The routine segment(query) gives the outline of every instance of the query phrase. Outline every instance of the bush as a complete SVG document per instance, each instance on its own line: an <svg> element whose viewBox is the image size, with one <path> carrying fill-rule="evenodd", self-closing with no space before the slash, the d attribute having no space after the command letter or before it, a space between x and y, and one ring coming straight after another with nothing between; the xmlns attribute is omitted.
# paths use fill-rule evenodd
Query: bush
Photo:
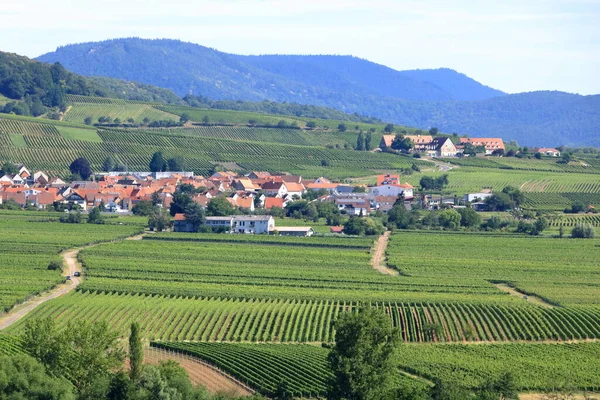
<svg viewBox="0 0 600 400"><path fill-rule="evenodd" d="M63 266L62 262L61 262L57 260L52 260L49 264L47 268L49 270L62 270Z"/></svg>
<svg viewBox="0 0 600 400"><path fill-rule="evenodd" d="M578 224L572 229L571 236L573 238L593 238L595 237L595 233L594 229L591 225L587 224Z"/></svg>

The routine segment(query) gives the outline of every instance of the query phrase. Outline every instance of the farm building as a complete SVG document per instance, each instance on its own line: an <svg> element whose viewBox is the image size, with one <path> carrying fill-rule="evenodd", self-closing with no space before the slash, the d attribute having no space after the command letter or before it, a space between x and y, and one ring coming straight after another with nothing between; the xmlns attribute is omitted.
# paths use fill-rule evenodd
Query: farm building
<svg viewBox="0 0 600 400"><path fill-rule="evenodd" d="M308 237L313 235L315 233L311 227L303 227L295 226L293 227L279 227L275 228L270 231L271 234L277 234L281 236L291 236Z"/></svg>

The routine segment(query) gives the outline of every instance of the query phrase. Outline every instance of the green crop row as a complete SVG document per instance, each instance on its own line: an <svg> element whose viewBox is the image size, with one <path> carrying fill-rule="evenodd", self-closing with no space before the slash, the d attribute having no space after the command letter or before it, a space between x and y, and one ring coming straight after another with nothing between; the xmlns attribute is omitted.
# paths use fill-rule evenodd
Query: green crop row
<svg viewBox="0 0 600 400"><path fill-rule="evenodd" d="M597 391L600 387L598 376L600 369L597 359L600 349L600 343L558 344L535 344L517 343L513 344L474 345L444 344L406 344L399 347L397 354L397 364L401 370L429 379L438 379L450 386L470 388L476 388L490 379L496 379L506 373L511 373L515 380L515 388L519 391L547 392L580 390ZM280 381L285 381L295 395L305 397L323 395L331 373L327 368L327 350L317 346L301 345L286 345L155 342L151 346L195 357L216 366L262 393L272 396Z"/></svg>

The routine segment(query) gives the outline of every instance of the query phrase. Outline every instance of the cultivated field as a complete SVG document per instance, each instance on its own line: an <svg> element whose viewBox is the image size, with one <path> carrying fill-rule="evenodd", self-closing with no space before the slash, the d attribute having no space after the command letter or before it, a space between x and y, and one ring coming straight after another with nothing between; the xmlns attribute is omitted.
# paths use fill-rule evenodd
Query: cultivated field
<svg viewBox="0 0 600 400"><path fill-rule="evenodd" d="M55 213L43 213L39 212L31 213L0 211L0 247L2 255L2 262L0 266L0 311L7 309L30 296L40 292L65 281L60 270L49 270L48 266L51 261L58 261L63 263L59 253L68 248L79 247L87 244L112 240L130 235L141 230L141 226L111 225L64 224L56 222L61 214Z"/></svg>

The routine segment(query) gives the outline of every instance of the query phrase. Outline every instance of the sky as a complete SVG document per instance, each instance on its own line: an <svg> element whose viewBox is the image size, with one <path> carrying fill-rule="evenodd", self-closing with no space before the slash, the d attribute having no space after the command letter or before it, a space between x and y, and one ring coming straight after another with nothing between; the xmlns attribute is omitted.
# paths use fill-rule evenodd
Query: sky
<svg viewBox="0 0 600 400"><path fill-rule="evenodd" d="M400 70L447 67L459 71L489 86L511 93L539 90L557 90L583 94L600 94L600 0L417 0L413 1L395 0L214 0L0 0L0 50L35 57L54 50L61 45L123 37L162 38L178 39L238 54L350 54Z"/></svg>

